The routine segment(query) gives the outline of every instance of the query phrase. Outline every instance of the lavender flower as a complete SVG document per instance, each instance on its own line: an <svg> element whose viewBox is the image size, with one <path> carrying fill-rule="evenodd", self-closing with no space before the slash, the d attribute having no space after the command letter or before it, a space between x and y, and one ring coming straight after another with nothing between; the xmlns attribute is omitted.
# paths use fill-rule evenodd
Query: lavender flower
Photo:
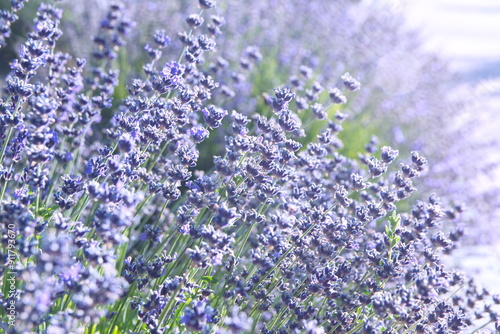
<svg viewBox="0 0 500 334"><path fill-rule="evenodd" d="M329 89L329 96L333 103L340 104L345 104L347 101L346 97L342 95L341 91L338 88L334 87Z"/></svg>
<svg viewBox="0 0 500 334"><path fill-rule="evenodd" d="M204 108L202 111L205 121L210 128L214 129L219 127L220 126L223 119L228 113L227 111L221 108L219 108L213 105L212 105L207 108Z"/></svg>
<svg viewBox="0 0 500 334"><path fill-rule="evenodd" d="M343 80L344 84L348 89L352 91L356 91L360 89L361 85L361 84L348 73L346 73L340 77Z"/></svg>

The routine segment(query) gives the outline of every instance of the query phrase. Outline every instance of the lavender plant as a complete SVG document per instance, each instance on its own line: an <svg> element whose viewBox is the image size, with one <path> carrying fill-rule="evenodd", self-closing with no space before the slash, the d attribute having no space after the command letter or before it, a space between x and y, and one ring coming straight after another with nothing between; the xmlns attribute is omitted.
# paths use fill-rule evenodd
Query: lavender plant
<svg viewBox="0 0 500 334"><path fill-rule="evenodd" d="M498 167L498 159L488 160L497 144L470 138L471 129L482 129L475 123L477 110L469 101L482 99L473 92L458 94L460 98L452 98L450 94L458 80L442 60L424 51L417 33L405 30L396 6L370 1L313 1L295 0L253 1L251 6L238 2L221 0L218 9L220 15L225 16L224 34L217 39L219 57L211 66L215 70L219 61L232 69L213 76L227 93L236 95L226 104L228 110L246 108L250 102L260 111L265 110L260 94L284 83L291 87L302 86L300 66L305 65L313 69L314 79L342 86L340 78L347 71L362 80L365 89L358 92L355 99L349 99L344 107L352 115L344 125L347 130L338 134L342 140L350 143L341 149L342 154L354 158L372 135L376 135L382 145L397 144L400 151L407 156L414 150L422 151L433 163L426 172L426 177L418 180L418 191L423 197L435 193L445 196L450 203L469 203L471 208L463 218L477 233L476 238L468 238L469 242L485 242L485 233L496 239L489 226L480 222L484 220L498 220L498 189L479 186L482 177L491 177L491 171ZM162 26L165 19L173 26L178 26L192 10L189 0L165 2L152 0L145 3L128 1L127 5L142 24L132 32L134 40L146 42L156 27ZM97 14L108 1L89 1L87 6L72 2L65 4L77 19L65 28L64 41L85 53L90 53L89 43L82 39L90 27L98 25ZM129 47L120 58L122 72L132 73L142 70L141 49ZM254 66L250 65L245 50L250 44L264 50L261 61ZM200 156L199 166L208 167L215 146L205 144ZM183 46L174 41L166 53L175 59ZM322 128L313 124L302 143L307 144ZM240 75L239 67L254 67L247 75ZM306 122L308 113L299 116ZM232 84L233 80L239 80L237 85ZM121 85L117 91L124 91Z"/></svg>
<svg viewBox="0 0 500 334"><path fill-rule="evenodd" d="M94 49L88 61L58 50L62 12L56 5L42 4L35 17L34 28L23 44L2 89L0 116L0 221L2 225L2 330L7 333L383 333L458 333L470 329L476 318L484 318L484 327L498 328L496 308L500 298L476 286L473 280L443 266L441 256L453 250L464 231L457 225L462 207L445 207L436 196L420 201L409 198L415 190L414 181L427 167L427 160L415 151L397 165L399 151L371 140L357 158L342 156L339 135L344 120L350 116L344 106L362 86L358 80L346 72L335 85L315 78L315 73L307 64L298 67L300 85L282 86L263 92L262 105L237 103L240 85L262 58L263 51L254 46L244 47L244 57L237 66L218 56L217 39L224 29L224 21L215 8L215 0L198 0L198 11L186 17L180 33L171 25L155 32L144 49L146 60L141 77L127 78L126 95L114 100L121 82L120 53L135 23L125 15L123 5L113 2L93 39ZM215 152L208 168L200 168L198 162L202 148ZM175 57L167 56L176 39L183 46ZM402 200L414 202L412 210L397 207ZM317 134L311 135L312 126L321 127ZM109 123L102 117L112 114Z"/></svg>

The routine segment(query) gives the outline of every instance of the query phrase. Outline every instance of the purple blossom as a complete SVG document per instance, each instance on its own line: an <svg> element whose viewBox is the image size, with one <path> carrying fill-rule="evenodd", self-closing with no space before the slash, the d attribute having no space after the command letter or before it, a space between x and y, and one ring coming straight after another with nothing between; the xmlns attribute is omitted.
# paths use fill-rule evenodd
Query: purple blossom
<svg viewBox="0 0 500 334"><path fill-rule="evenodd" d="M348 73L348 72L341 76L342 81L343 79L344 84L348 89L352 91L356 91L360 89L361 85L360 82L355 79Z"/></svg>
<svg viewBox="0 0 500 334"><path fill-rule="evenodd" d="M202 109L202 112L204 116L205 121L210 128L214 129L219 127L224 117L228 114L227 110L212 105L207 108Z"/></svg>
<svg viewBox="0 0 500 334"><path fill-rule="evenodd" d="M178 77L182 75L184 71L184 66L174 61L170 61L172 62L169 62L163 67L162 72L163 76L168 77Z"/></svg>
<svg viewBox="0 0 500 334"><path fill-rule="evenodd" d="M206 139L209 135L210 134L208 130L201 126L195 126L189 130L190 135L194 138L193 139L196 143L200 143Z"/></svg>
<svg viewBox="0 0 500 334"><path fill-rule="evenodd" d="M345 97L339 89L335 87L329 89L329 95L332 102L336 104L345 104L347 101L346 97Z"/></svg>
<svg viewBox="0 0 500 334"><path fill-rule="evenodd" d="M80 263L76 263L71 266L71 267L60 273L59 272L59 277L66 285L71 286L75 284L78 280L83 269L83 267Z"/></svg>

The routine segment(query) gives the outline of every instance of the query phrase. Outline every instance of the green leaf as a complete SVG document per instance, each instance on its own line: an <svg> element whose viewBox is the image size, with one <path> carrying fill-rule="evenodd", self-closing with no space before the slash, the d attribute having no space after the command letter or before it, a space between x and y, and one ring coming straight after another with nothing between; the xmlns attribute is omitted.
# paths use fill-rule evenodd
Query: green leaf
<svg viewBox="0 0 500 334"><path fill-rule="evenodd" d="M401 219L400 215L393 211L392 215L389 218L391 232L397 231L396 230L399 226Z"/></svg>
<svg viewBox="0 0 500 334"><path fill-rule="evenodd" d="M386 225L385 228L386 233L390 238L392 235L392 231L390 226L388 225Z"/></svg>
<svg viewBox="0 0 500 334"><path fill-rule="evenodd" d="M38 210L38 215L45 219L49 219L54 213L57 208L59 208L59 206L57 205L52 206L47 208L42 208Z"/></svg>
<svg viewBox="0 0 500 334"><path fill-rule="evenodd" d="M219 281L212 276L203 276L201 279L201 280L206 282L209 283L217 284L218 282Z"/></svg>

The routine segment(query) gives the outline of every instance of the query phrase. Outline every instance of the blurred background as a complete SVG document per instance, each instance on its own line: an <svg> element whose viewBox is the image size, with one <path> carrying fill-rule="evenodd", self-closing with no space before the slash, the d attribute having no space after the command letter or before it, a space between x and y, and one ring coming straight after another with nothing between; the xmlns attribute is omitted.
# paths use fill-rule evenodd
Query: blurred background
<svg viewBox="0 0 500 334"><path fill-rule="evenodd" d="M450 69L457 74L455 84L450 94L457 96L467 96L470 100L467 105L469 117L478 120L478 126L470 134L470 140L479 143L493 142L491 149L483 158L494 165L490 173L478 173L473 192L488 189L498 189L500 185L500 168L495 164L499 161L500 147L497 143L500 138L500 2L487 0L395 0L387 1L387 5L404 15L406 28L418 31L423 42L422 46L426 51L435 53L448 62ZM497 195L492 202L493 216L481 224L479 228L484 241L469 247L462 247L452 259L452 263L463 268L485 284L499 292L500 288L500 240L499 207L500 199Z"/></svg>

